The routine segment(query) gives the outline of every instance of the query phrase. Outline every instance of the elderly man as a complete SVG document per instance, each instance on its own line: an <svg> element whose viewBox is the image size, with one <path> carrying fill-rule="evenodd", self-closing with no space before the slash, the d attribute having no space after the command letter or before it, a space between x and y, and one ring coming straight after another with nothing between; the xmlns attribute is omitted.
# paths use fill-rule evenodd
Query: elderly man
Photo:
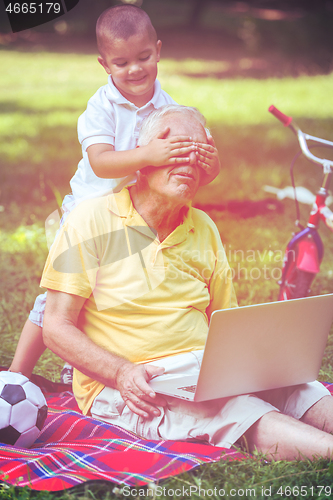
<svg viewBox="0 0 333 500"><path fill-rule="evenodd" d="M49 290L44 323L44 341L47 346L75 367L73 387L76 398L83 413L117 425L150 439L201 439L215 445L227 447L244 439L250 451L256 448L272 457L291 459L300 456L312 457L315 453L329 458L333 451L333 404L328 392L321 384L317 383L270 391L260 395L246 395L199 403L183 401L155 394L148 384L151 377L174 371L190 373L197 372L212 310L237 306L227 263L217 228L207 215L191 207L191 202L200 184L201 172L194 153L191 162L158 168L147 167L139 173L137 183L116 194L81 203L68 218L52 249L43 274L42 285ZM141 148L162 131L169 130L170 135L190 135L195 142L207 142L204 118L194 109L169 104L149 116L143 125L139 142Z"/></svg>

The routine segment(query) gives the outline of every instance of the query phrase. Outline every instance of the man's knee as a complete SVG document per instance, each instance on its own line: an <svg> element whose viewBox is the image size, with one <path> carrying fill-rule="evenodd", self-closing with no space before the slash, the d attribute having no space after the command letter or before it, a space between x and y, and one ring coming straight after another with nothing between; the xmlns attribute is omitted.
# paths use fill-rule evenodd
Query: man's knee
<svg viewBox="0 0 333 500"><path fill-rule="evenodd" d="M302 418L300 420L305 423L315 427L319 429L329 433L333 433L333 396L329 395L322 398L306 411Z"/></svg>
<svg viewBox="0 0 333 500"><path fill-rule="evenodd" d="M308 458L312 459L317 456L331 458L333 451L333 436L313 426L289 416L275 411L273 411L264 415L247 430L243 436L245 445L250 452L257 450L265 454L267 459L279 459L290 460Z"/></svg>
<svg viewBox="0 0 333 500"><path fill-rule="evenodd" d="M279 418L281 414L277 411L272 410L262 416L253 424L247 430L243 435L239 441L244 448L248 451L251 452L260 447L261 443L265 441L265 437L268 433L271 434L272 429L276 424L280 422L280 418Z"/></svg>

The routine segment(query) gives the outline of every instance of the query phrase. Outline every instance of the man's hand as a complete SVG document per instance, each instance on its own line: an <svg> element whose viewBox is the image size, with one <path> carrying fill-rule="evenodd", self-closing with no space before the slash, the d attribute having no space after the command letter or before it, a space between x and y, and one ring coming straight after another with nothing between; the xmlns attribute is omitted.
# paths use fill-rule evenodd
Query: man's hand
<svg viewBox="0 0 333 500"><path fill-rule="evenodd" d="M203 185L210 183L220 172L220 163L218 153L212 136L208 136L208 140L209 144L201 143L196 143L196 158L197 164L204 172L201 183Z"/></svg>
<svg viewBox="0 0 333 500"><path fill-rule="evenodd" d="M153 139L146 146L142 146L142 150L145 150L146 154L146 166L163 167L163 166L172 165L179 163L190 163L190 153L196 151L197 147L193 142L189 136L175 136L167 137L170 131L170 127L167 127Z"/></svg>
<svg viewBox="0 0 333 500"><path fill-rule="evenodd" d="M164 372L164 368L152 365L138 364L133 364L129 362L125 362L118 370L115 381L115 388L118 389L124 401L130 410L146 419L150 415L157 416L161 413L157 406L165 406L165 400L156 394L147 383L153 376L160 375Z"/></svg>

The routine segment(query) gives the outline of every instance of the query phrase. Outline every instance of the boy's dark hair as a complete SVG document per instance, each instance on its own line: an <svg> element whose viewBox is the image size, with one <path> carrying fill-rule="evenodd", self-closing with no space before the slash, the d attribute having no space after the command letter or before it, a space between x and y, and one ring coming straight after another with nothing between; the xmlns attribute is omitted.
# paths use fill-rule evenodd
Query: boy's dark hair
<svg viewBox="0 0 333 500"><path fill-rule="evenodd" d="M131 5L118 5L107 9L100 16L97 21L96 28L96 33L98 49L103 58L106 44L115 39L120 39L127 40L130 36L141 33L147 33L150 38L155 42L157 38L156 32L147 13L137 6Z"/></svg>

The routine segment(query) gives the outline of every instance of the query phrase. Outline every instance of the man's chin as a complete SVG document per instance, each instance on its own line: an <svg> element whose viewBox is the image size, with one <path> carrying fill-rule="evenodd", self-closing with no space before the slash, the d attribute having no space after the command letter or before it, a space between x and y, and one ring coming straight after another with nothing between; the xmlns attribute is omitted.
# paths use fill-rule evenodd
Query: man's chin
<svg viewBox="0 0 333 500"><path fill-rule="evenodd" d="M198 183L195 181L185 180L187 181L180 182L176 188L175 190L174 197L178 197L186 202L192 201L198 189Z"/></svg>

